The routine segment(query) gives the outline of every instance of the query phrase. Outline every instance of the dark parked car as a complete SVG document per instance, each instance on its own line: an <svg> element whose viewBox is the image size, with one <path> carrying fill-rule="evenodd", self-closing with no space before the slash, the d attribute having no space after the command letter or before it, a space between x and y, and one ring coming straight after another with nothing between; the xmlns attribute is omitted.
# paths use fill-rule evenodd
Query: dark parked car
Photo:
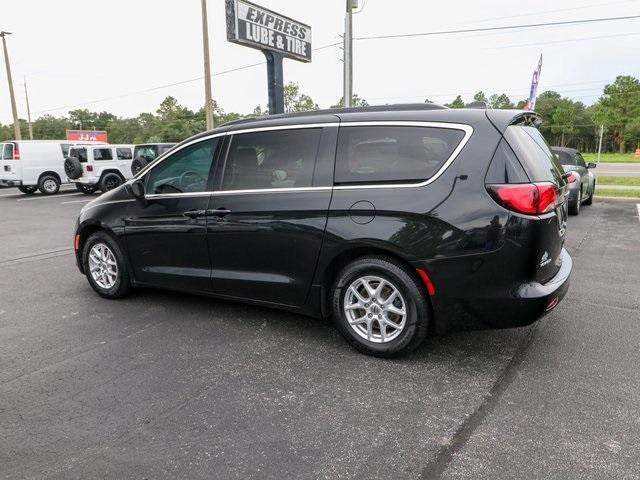
<svg viewBox="0 0 640 480"><path fill-rule="evenodd" d="M579 151L571 148L559 147L551 147L552 152L556 154L565 172L569 183L570 192L568 210L571 215L578 215L582 204L588 205L592 204L595 191L596 180L594 174L588 170L596 167L596 163L590 163L587 164Z"/></svg>
<svg viewBox="0 0 640 480"><path fill-rule="evenodd" d="M314 316L332 316L343 335L361 352L390 357L418 346L429 332L464 327L500 328L530 324L557 305L568 289L572 261L564 247L566 220L566 182L559 164L535 126L539 118L530 112L452 109L427 104L322 111L235 122L188 139L123 186L96 199L83 208L76 227L75 247L78 266L97 293L108 298L123 297L135 286L159 287L272 306Z"/></svg>

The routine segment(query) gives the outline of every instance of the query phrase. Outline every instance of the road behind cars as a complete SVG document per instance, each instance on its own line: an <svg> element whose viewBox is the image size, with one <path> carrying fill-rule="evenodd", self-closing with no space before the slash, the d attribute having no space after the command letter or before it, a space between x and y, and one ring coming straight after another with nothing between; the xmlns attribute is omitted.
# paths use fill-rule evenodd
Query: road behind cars
<svg viewBox="0 0 640 480"><path fill-rule="evenodd" d="M413 355L395 360L382 360L355 353L328 323L277 311L180 294L143 290L122 301L106 301L96 296L74 266L71 248L73 219L88 197L70 194L26 201L17 195L0 196L1 231L0 258L0 477L9 478L412 478L569 478L578 470L583 478L632 477L640 470L638 341L640 336L640 263L637 240L640 230L635 203L596 202L579 217L570 219L568 246L575 259L571 290L561 305L532 329L458 333L429 340Z"/></svg>

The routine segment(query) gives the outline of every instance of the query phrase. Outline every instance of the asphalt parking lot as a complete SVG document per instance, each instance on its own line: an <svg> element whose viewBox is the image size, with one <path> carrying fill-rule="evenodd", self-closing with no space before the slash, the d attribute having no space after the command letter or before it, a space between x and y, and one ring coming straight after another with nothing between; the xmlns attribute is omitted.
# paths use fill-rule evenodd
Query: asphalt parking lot
<svg viewBox="0 0 640 480"><path fill-rule="evenodd" d="M459 479L640 478L640 209L635 202L597 201L570 219L567 246L574 259L571 289L561 305L532 327L499 331L461 332L430 339L416 353L398 360L381 360L358 354L345 343L330 323L261 308L160 291L140 290L120 302L98 298L76 268L71 250L74 218L90 197L70 191L52 197L24 196L12 189L2 189L0 199L0 478L137 478L244 479L327 478Z"/></svg>

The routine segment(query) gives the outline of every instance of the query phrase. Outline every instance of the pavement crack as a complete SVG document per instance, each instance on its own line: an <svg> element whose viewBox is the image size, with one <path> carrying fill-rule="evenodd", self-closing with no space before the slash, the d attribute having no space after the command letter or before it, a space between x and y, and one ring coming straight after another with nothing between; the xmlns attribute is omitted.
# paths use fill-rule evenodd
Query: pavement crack
<svg viewBox="0 0 640 480"><path fill-rule="evenodd" d="M501 373L487 395L483 399L479 406L463 421L454 434L449 443L441 445L436 455L423 469L418 478L426 480L440 479L452 460L455 454L463 448L476 430L484 421L516 376L519 368L523 362L526 354L533 342L540 322L535 322L526 336L520 343L516 351L507 365Z"/></svg>

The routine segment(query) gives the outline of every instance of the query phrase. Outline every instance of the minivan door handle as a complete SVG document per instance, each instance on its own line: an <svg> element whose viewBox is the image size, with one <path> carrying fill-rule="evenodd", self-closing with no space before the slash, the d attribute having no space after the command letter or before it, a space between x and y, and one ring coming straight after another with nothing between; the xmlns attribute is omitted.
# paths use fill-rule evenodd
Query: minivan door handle
<svg viewBox="0 0 640 480"><path fill-rule="evenodd" d="M190 210L183 213L184 216L191 218L195 218L202 217L206 215L206 211L204 210L197 210L193 209L195 210Z"/></svg>
<svg viewBox="0 0 640 480"><path fill-rule="evenodd" d="M221 208L217 209L207 210L207 215L214 215L220 217L226 216L226 215L231 213L231 210L223 208Z"/></svg>

